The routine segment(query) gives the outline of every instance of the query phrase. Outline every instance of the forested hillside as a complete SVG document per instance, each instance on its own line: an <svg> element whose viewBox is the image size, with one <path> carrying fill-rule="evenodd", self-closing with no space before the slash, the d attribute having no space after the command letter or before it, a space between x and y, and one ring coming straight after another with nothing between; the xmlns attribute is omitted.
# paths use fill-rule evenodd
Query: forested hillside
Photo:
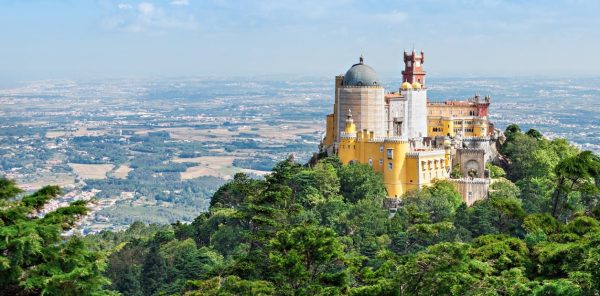
<svg viewBox="0 0 600 296"><path fill-rule="evenodd" d="M489 167L493 178L489 198L467 207L450 182L440 181L418 192L408 192L396 214L382 207L385 192L381 177L364 164L342 166L337 158L324 158L312 167L299 165L291 159L278 163L263 181L239 174L215 193L208 212L200 214L192 224L154 225L133 224L127 231L117 233L107 232L83 238L60 239L60 231L71 227L77 216L85 212L84 204L76 204L37 219L32 214L57 193L53 186L18 200L18 189L8 180L0 181L0 275L3 294L90 295L120 293L124 295L518 295L599 295L600 289L600 157L588 151L580 151L562 139L549 140L533 129L523 133L517 125L511 125L505 130L507 139L501 149L506 161Z"/></svg>

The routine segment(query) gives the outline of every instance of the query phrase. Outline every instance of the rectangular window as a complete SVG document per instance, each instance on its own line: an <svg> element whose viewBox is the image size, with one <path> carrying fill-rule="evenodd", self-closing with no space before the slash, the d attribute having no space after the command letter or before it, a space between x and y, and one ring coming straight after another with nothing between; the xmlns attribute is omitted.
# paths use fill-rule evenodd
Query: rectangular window
<svg viewBox="0 0 600 296"><path fill-rule="evenodd" d="M384 150L384 146L382 145L380 145L380 152L383 152Z"/></svg>
<svg viewBox="0 0 600 296"><path fill-rule="evenodd" d="M390 161L388 164L388 168L390 171L393 167L392 163Z"/></svg>
<svg viewBox="0 0 600 296"><path fill-rule="evenodd" d="M379 163L380 166L383 165L383 159L381 159L380 158Z"/></svg>
<svg viewBox="0 0 600 296"><path fill-rule="evenodd" d="M393 159L393 149L387 149L387 158L389 159Z"/></svg>

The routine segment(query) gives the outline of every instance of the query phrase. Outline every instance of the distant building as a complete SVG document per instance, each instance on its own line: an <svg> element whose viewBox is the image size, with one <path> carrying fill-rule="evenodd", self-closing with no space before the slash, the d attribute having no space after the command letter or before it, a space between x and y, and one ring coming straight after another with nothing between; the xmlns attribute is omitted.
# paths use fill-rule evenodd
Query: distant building
<svg viewBox="0 0 600 296"><path fill-rule="evenodd" d="M365 64L362 55L357 64L352 65L345 75L335 76L335 96L333 112L326 117L326 134L320 148L329 155L337 154L344 164L354 162L368 164L375 170L382 173L389 199L397 199L409 190L418 189L430 184L437 179L451 179L468 204L480 199L487 197L488 180L485 172L485 164L494 152L494 139L496 132L488 119L489 97L481 98L477 95L464 101L453 101L433 102L428 99L425 81L426 73L423 68L425 54L421 51L419 55L414 49L412 53L403 52L405 68L402 72L403 80L398 91L386 93L374 69ZM453 169L460 173L460 177L450 178Z"/></svg>

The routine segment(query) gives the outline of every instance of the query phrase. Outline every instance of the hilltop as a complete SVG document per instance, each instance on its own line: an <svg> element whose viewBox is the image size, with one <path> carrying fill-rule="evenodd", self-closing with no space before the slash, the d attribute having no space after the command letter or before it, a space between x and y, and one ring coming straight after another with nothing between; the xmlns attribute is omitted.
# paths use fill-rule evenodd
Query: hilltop
<svg viewBox="0 0 600 296"><path fill-rule="evenodd" d="M10 182L2 183L2 234L4 294L10 291L27 294L58 291L65 295L82 295L112 290L128 295L184 294L191 295L550 295L596 295L600 290L600 186L600 157L588 151L580 151L562 139L548 140L535 130L522 132L518 126L512 125L505 131L506 141L500 149L506 158L506 170L496 166L489 167L493 177L489 198L467 207L452 185L445 181L438 181L420 191L409 191L403 198L397 212L392 214L382 206L385 192L381 176L363 164L342 165L335 157L321 159L313 166L303 166L290 159L278 163L264 180L253 179L240 172L213 195L209 211L198 216L192 224L152 225L134 224L124 232L107 232L83 238L74 237L62 243L56 240L59 229L68 229L77 216L86 212L80 203L35 220L19 213L31 213L58 192L46 189L16 202L12 197L18 192ZM23 254L22 243L37 247Z"/></svg>

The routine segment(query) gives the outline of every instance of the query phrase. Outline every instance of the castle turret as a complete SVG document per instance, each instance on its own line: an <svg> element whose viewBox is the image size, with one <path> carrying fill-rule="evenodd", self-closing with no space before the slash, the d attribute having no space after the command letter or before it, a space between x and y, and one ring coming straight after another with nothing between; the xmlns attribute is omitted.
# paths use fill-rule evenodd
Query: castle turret
<svg viewBox="0 0 600 296"><path fill-rule="evenodd" d="M338 103L336 116L337 120L337 129L339 134L344 131L344 119L347 115L347 110L351 110L353 114L354 122L358 130L366 129L374 132L375 137L381 137L385 135L386 129L385 120L381 120L385 117L384 89L380 84L379 78L375 70L371 67L365 64L361 55L358 63L354 64L345 74L339 86L336 85L336 95Z"/></svg>
<svg viewBox="0 0 600 296"><path fill-rule="evenodd" d="M346 121L345 132L347 134L356 134L356 127L353 120L351 110L348 110L348 113Z"/></svg>
<svg viewBox="0 0 600 296"><path fill-rule="evenodd" d="M342 163L347 164L352 161L357 160L356 147L357 130L353 119L351 110L348 110L344 132L340 133L340 140L338 150L338 154L340 159Z"/></svg>
<svg viewBox="0 0 600 296"><path fill-rule="evenodd" d="M383 175L384 182L388 196L398 198L407 190L407 180L406 155L410 150L410 146L409 141L403 138L387 138L384 143L382 151L384 160Z"/></svg>
<svg viewBox="0 0 600 296"><path fill-rule="evenodd" d="M403 82L400 89L402 96L406 98L406 106L404 110L403 128L407 131L401 134L411 138L419 138L428 136L427 123L427 90L425 87L425 72L422 66L424 59L424 54L422 51L420 56L414 51L410 54L404 52L405 71L402 71L403 77Z"/></svg>
<svg viewBox="0 0 600 296"><path fill-rule="evenodd" d="M418 83L423 87L425 87L425 78L426 72L424 71L422 66L424 62L424 53L422 50L419 56L414 49L411 54L404 51L404 58L405 68L402 72L403 78L403 82L407 82L411 84Z"/></svg>

